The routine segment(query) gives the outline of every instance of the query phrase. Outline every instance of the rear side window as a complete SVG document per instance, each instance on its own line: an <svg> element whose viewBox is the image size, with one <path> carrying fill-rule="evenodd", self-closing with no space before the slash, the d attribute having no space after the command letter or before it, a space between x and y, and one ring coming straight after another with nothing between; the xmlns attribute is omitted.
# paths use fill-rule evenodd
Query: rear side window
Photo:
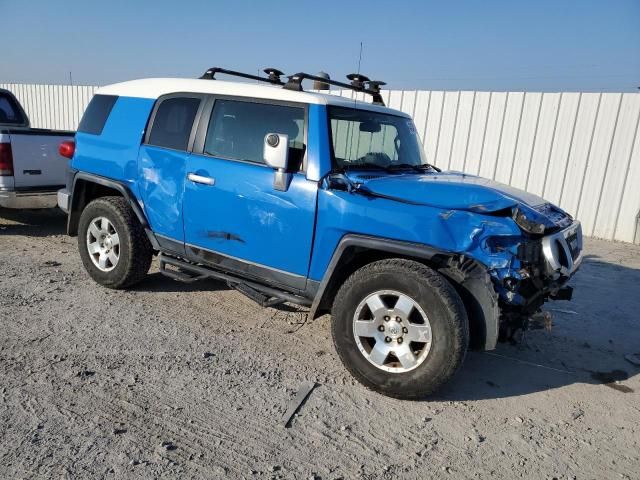
<svg viewBox="0 0 640 480"><path fill-rule="evenodd" d="M190 135L194 121L200 102L200 98L178 97L164 99L156 111L147 143L151 145L178 150L186 150L188 145Z"/></svg>
<svg viewBox="0 0 640 480"><path fill-rule="evenodd" d="M12 96L6 94L0 93L0 124L11 124L20 125L26 123L22 115L18 106Z"/></svg>
<svg viewBox="0 0 640 480"><path fill-rule="evenodd" d="M289 152L291 169L298 169L301 164L304 153L304 108L227 100L216 100L214 106L208 129L205 144L205 153L212 156L247 161L257 163L264 163L263 154L264 139L267 133L274 133L287 134L289 138Z"/></svg>
<svg viewBox="0 0 640 480"><path fill-rule="evenodd" d="M95 95L90 102L84 114L78 127L79 132L97 135L101 134L111 111L118 98L117 96L109 95Z"/></svg>

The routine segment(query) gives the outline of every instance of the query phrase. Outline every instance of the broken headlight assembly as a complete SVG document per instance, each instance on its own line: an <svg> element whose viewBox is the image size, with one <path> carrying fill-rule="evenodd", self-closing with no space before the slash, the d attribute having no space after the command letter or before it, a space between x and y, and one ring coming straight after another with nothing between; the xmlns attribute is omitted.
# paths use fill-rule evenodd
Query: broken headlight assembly
<svg viewBox="0 0 640 480"><path fill-rule="evenodd" d="M542 223L533 218L529 218L533 215L529 215L520 207L515 207L513 211L512 217L516 224L525 232L530 234L541 235L545 233L545 224Z"/></svg>

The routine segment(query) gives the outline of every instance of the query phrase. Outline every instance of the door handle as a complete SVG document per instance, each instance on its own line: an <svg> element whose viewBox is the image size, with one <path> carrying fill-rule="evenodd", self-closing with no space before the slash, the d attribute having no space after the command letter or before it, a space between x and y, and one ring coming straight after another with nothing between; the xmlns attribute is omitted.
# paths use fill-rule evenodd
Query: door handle
<svg viewBox="0 0 640 480"><path fill-rule="evenodd" d="M211 186L215 185L215 179L210 177L203 176L193 173L188 173L187 178L192 182Z"/></svg>

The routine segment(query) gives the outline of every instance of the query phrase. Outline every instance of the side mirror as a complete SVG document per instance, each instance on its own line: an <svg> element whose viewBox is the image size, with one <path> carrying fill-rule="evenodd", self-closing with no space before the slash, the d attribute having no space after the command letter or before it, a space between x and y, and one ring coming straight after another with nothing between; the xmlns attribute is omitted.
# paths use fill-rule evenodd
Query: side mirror
<svg viewBox="0 0 640 480"><path fill-rule="evenodd" d="M287 190L291 180L291 173L287 172L288 165L289 145L289 138L287 134L269 133L264 137L263 157L266 164L274 169L274 189L282 191Z"/></svg>

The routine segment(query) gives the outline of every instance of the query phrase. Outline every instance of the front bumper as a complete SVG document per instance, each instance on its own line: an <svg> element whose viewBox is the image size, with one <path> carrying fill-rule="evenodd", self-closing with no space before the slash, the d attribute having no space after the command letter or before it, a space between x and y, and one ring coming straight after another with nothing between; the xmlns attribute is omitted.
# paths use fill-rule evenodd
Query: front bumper
<svg viewBox="0 0 640 480"><path fill-rule="evenodd" d="M567 227L543 238L533 240L520 244L509 268L495 271L494 280L501 302L501 306L520 308L527 312L536 311L548 299L567 300L571 298L571 289L567 287L567 283L579 268L583 259L583 244L581 227L580 222L576 221Z"/></svg>

